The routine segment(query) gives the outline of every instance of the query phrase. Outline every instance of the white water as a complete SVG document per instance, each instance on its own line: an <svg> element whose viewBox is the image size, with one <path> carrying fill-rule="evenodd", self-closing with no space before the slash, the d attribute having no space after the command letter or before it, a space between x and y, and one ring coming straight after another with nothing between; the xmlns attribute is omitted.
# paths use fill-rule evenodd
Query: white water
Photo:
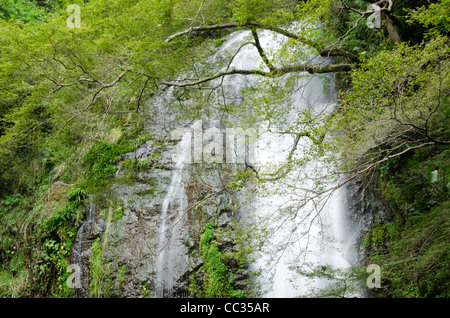
<svg viewBox="0 0 450 318"><path fill-rule="evenodd" d="M180 260L185 259L185 250L182 248L180 238L180 230L185 213L187 209L187 198L185 190L184 181L186 158L190 156L191 133L186 133L177 147L178 153L177 153L175 169L173 171L171 182L166 196L163 202L160 217L160 228L158 246L158 252L155 263L155 297L159 298L166 297L173 297L173 287L176 281L184 271L180 267Z"/></svg>
<svg viewBox="0 0 450 318"><path fill-rule="evenodd" d="M327 186L332 189L336 182L330 179L327 184L326 178L331 172L330 167L319 159L312 159L280 181L269 182L266 187L257 189L248 189L242 201L249 225L257 233L265 231L254 243L262 244L260 252L255 255L256 261L251 265L250 270L261 273L254 281L261 293L261 297L287 297L312 296L314 292L329 286L334 280L307 277L298 273L298 269L307 272L320 265L328 265L335 269L345 269L351 266L351 256L352 236L346 219L345 200L345 188L318 196L309 190L320 192ZM332 75L321 78L314 76L306 76L300 79L294 87L290 102L282 105L285 111L279 127L280 131L290 127L294 122L299 111L306 108L314 115L331 113L337 103L337 96ZM277 163L284 163L295 139L291 135L274 133L276 127L271 126L271 132L267 132L267 126L260 126L256 155L253 164L262 170L273 171ZM247 44L236 56L229 69L255 69L263 64L255 47ZM227 78L224 82L230 95L252 85L258 85L258 79L251 76L235 76ZM287 40L268 31L260 32L260 43L267 52L275 50ZM228 51L235 51L245 40L249 33L239 32L231 36L218 54ZM300 139L295 158L300 160L309 156L308 149L313 145L307 137ZM330 63L331 61L316 58L311 63ZM323 80L329 80L326 88ZM344 292L341 296L352 296Z"/></svg>
<svg viewBox="0 0 450 318"><path fill-rule="evenodd" d="M307 189L318 192L323 189L318 187L317 180L322 181L321 176L326 176L330 168L318 160L313 160L303 165L298 171L293 171L279 182L270 182L269 186L259 189L253 194L251 210L247 215L250 222L258 222L267 231L263 236L263 245L252 266L253 271L261 270L261 274L255 282L260 283L263 297L287 297L310 296L317 290L327 287L331 281L319 278L310 278L298 274L298 269L308 272L312 270L311 266L328 265L338 269L350 268L351 244L348 225L346 218L345 201L345 188L319 196ZM286 156L293 143L293 138L289 136L278 136L268 135L260 137L258 145L256 160L261 168L274 161L281 162ZM306 138L300 142L299 158L303 157L301 151L312 145ZM327 187L333 187L334 183L330 182Z"/></svg>
<svg viewBox="0 0 450 318"><path fill-rule="evenodd" d="M85 290L85 286L82 285L84 275L86 271L84 264L86 258L89 259L90 255L90 245L86 249L86 244L92 244L88 240L96 229L95 218L95 204L90 196L90 203L88 213L85 220L81 224L78 230L73 244L71 260L73 264L77 266L79 271L79 277L76 279L79 279L79 285L76 285L74 297L78 298L83 297Z"/></svg>
<svg viewBox="0 0 450 318"><path fill-rule="evenodd" d="M333 186L333 181L325 182L332 167L317 159L313 159L281 180L269 183L267 187L255 189L248 188L240 194L240 205L247 218L248 228L258 233L265 231L262 236L256 239L262 248L255 256L256 260L249 269L260 274L253 282L259 288L262 297L286 297L309 296L318 289L327 287L332 281L321 278L309 278L298 274L298 269L308 272L312 269L308 266L329 265L335 268L345 269L351 266L351 231L347 228L345 205L345 188L316 197L312 191L320 192L323 186ZM329 86L325 88L324 79L317 76L307 76L298 80L292 91L289 101L282 105L283 110L277 126L271 126L271 132L267 132L268 125L264 124L258 127L260 134L253 164L258 168L272 170L274 164L283 163L295 140L291 135L274 133L277 129L283 131L294 125L297 114L302 110L307 109L313 114L329 113L337 104L337 94L334 89L334 78L330 75L325 77ZM157 258L155 262L155 297L173 297L172 287L183 272L177 265L185 256L177 237L184 211L187 207L187 200L183 182L189 147L191 140L191 134L187 133L178 146L179 154L168 191L162 206ZM247 70L258 68L266 69L254 45L241 46L248 40L249 32L237 32L232 34L209 62L218 61L226 55L232 56L239 50L232 62L226 67ZM256 86L260 83L258 77L236 75L226 77L223 81L223 102L238 105L243 101L242 90L252 85ZM259 33L261 45L268 53L281 47L286 38L265 31ZM309 156L308 149L313 145L307 137L300 139L295 158L300 160ZM330 63L331 61L315 58L313 63ZM276 66L284 61L275 61ZM281 81L288 79L284 76Z"/></svg>

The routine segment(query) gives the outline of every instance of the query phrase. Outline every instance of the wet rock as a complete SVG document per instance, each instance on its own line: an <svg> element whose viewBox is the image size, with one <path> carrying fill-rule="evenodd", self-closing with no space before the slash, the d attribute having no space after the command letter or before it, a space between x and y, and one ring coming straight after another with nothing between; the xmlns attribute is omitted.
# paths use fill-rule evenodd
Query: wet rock
<svg viewBox="0 0 450 318"><path fill-rule="evenodd" d="M347 196L349 210L348 214L353 227L357 228L359 235L355 242L355 249L358 254L357 258L361 264L366 261L368 251L364 248L362 243L367 233L371 232L373 223L384 223L390 210L389 204L385 202L377 195L375 189L369 184L368 186L360 176L350 182L347 186Z"/></svg>

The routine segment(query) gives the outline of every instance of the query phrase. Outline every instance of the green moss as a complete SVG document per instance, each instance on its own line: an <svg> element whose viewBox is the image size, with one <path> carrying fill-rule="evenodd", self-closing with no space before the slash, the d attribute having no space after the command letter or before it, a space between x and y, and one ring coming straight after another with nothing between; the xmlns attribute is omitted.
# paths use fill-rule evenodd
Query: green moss
<svg viewBox="0 0 450 318"><path fill-rule="evenodd" d="M126 271L126 265L122 265L119 269L117 273L116 282L116 284L119 288L125 281L126 275L125 277Z"/></svg>
<svg viewBox="0 0 450 318"><path fill-rule="evenodd" d="M132 150L132 148L126 149L126 147L122 147L102 141L99 141L94 144L84 156L83 161L85 168L85 177L87 181L87 187L91 193L93 189L106 186L108 180L114 176L116 170L114 166L120 159L119 154Z"/></svg>
<svg viewBox="0 0 450 318"><path fill-rule="evenodd" d="M109 262L105 263L103 259L103 244L100 238L97 238L93 243L91 248L90 269L90 273L91 279L89 287L90 289L90 297L94 298L98 298L121 297L123 294L123 286L126 280L126 274L127 268L125 264L119 267L115 262Z"/></svg>
<svg viewBox="0 0 450 318"><path fill-rule="evenodd" d="M90 297L95 298L103 297L103 284L104 272L102 264L102 259L103 255L102 246L100 238L97 238L93 243L91 249L90 267L91 281L89 285L90 291Z"/></svg>
<svg viewBox="0 0 450 318"><path fill-rule="evenodd" d="M372 231L372 240L374 244L374 245L378 247L383 245L385 240L386 233L385 228L385 226L381 224L374 226L373 230Z"/></svg>
<svg viewBox="0 0 450 318"><path fill-rule="evenodd" d="M121 163L121 167L123 168L132 169L136 171L145 171L151 166L155 165L155 161L159 158L160 158L160 154L157 153L157 154L149 156L148 158L140 160L141 159L131 158L126 159L122 162Z"/></svg>
<svg viewBox="0 0 450 318"><path fill-rule="evenodd" d="M122 218L124 215L123 207L121 206L117 207L114 211L114 216L112 220L112 221L116 221Z"/></svg>
<svg viewBox="0 0 450 318"><path fill-rule="evenodd" d="M366 234L362 242L363 247L366 249L368 249L370 247L372 239L371 234L372 233L367 233L369 234Z"/></svg>
<svg viewBox="0 0 450 318"><path fill-rule="evenodd" d="M141 288L141 293L144 298L151 298L151 291L149 290L152 290L145 285L142 285Z"/></svg>
<svg viewBox="0 0 450 318"><path fill-rule="evenodd" d="M215 39L214 42L214 46L217 47L219 47L227 40L223 38L221 39Z"/></svg>
<svg viewBox="0 0 450 318"><path fill-rule="evenodd" d="M236 293L233 289L233 284L234 282L233 275L229 275L229 271L227 266L223 263L222 258L222 254L219 250L216 241L212 241L209 250L208 250L205 262L203 268L205 270L203 287L204 291L204 296L208 298L222 298L233 297Z"/></svg>
<svg viewBox="0 0 450 318"><path fill-rule="evenodd" d="M61 196L55 201L34 201L35 199L25 195L14 195L0 200L0 221L2 225L0 229L0 257L2 261L0 269L3 281L1 294L6 297L71 297L74 291L67 286L68 275L67 271L70 249L76 234L76 219L84 211L81 203L82 197L68 193L67 197ZM37 191L36 196L45 196L47 188L43 187Z"/></svg>
<svg viewBox="0 0 450 318"><path fill-rule="evenodd" d="M202 281L200 285L195 275L192 275L190 279L189 293L191 297L221 298L238 297L243 297L243 292L234 289L234 275L226 264L227 260L227 256L222 253L218 247L218 243L214 238L214 223L210 222L205 226L205 231L201 234L199 248L199 254L204 258L204 265L199 269L198 273L203 274Z"/></svg>
<svg viewBox="0 0 450 318"><path fill-rule="evenodd" d="M213 235L213 229L215 225L214 222L211 222L206 225L205 230L201 235L200 238L199 250L200 254L201 255L205 258L207 257L208 249L209 249L209 245L212 239Z"/></svg>
<svg viewBox="0 0 450 318"><path fill-rule="evenodd" d="M83 184L87 191L91 193L106 187L115 174L118 169L114 166L120 161L120 155L131 152L153 137L153 135L147 134L142 134L142 127L136 126L137 128L130 131L126 134L122 134L119 140L115 142L97 141L93 144L84 156L82 161L84 169L84 182ZM142 162L134 159L128 159L124 161L125 167L129 166L139 170L143 170L147 168L150 160L160 157L158 155Z"/></svg>

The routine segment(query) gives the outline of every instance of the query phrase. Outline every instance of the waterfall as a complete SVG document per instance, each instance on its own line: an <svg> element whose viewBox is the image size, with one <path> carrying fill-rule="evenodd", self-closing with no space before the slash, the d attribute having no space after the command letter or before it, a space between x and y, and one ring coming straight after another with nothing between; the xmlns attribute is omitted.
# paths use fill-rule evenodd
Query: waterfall
<svg viewBox="0 0 450 318"><path fill-rule="evenodd" d="M237 203L243 216L242 221L248 229L257 233L254 244L260 246L259 251L255 251L254 260L248 269L257 274L251 283L255 285L261 297L288 297L309 296L318 290L332 286L334 280L325 275L314 277L311 273L317 267L344 270L354 264L351 251L352 239L346 218L345 188L314 195L327 187L333 188L339 180L331 179L333 167L317 158L311 158L312 141L302 136L292 161L305 162L299 169L291 171L286 177L253 189L251 184L235 195ZM312 116L331 113L337 103L337 94L333 74L318 76L299 74L292 85L289 100L283 100L277 105L280 116L270 123L264 122L255 128L259 131L256 150L252 164L263 172L272 170L285 161L294 143L294 135L285 132L295 125L299 112L308 110ZM186 257L179 231L183 221L183 217L188 205L184 182L187 177L186 162L190 162L190 146L192 133L186 133L177 148L178 152L169 187L161 208L158 247L154 267L155 297L173 297L173 286L182 274L183 261ZM227 40L207 62L213 65L231 56L232 60L222 71L233 68L246 70L267 68L253 45L247 45L250 31L239 31L230 35ZM262 84L258 76L231 75L211 82L211 86L223 86L219 98L222 103L238 106L245 102L249 105L243 112L252 113L251 101L246 100L245 89ZM287 42L287 38L266 30L259 33L260 42L269 57ZM227 125L239 125L242 116L217 114L217 118L208 118L211 122L220 118L221 129ZM313 58L306 47L298 58L316 64L332 63L331 59ZM275 80L287 87L291 77L287 75ZM273 64L278 66L288 61L274 60ZM341 296L352 296L349 292L344 291Z"/></svg>
<svg viewBox="0 0 450 318"><path fill-rule="evenodd" d="M259 241L253 244L261 246L261 250L255 256L256 261L250 265L250 270L260 274L252 282L259 287L261 297L288 297L311 296L319 290L333 286L334 281L328 277L308 275L318 268L331 269L339 282L338 272L349 268L354 262L351 249L353 243L350 229L347 220L344 188L315 196L314 192L320 192L324 187L333 188L339 181L328 177L332 175L332 168L319 158L307 159L310 155L309 150L314 144L306 137L302 137L299 143L293 160L306 161L299 170L290 172L288 176L255 189L250 185L244 193L240 193L242 209L249 224L258 224L254 229ZM277 127L260 125L256 152L253 164L263 171L267 167L268 171L278 164L284 163L294 142L294 136L282 133L295 122L297 113L306 109L314 116L321 114L329 114L337 105L337 95L333 75L312 76L304 74L292 88L291 102L282 102L283 111ZM249 45L242 47L248 32L237 32L230 36L218 52L219 56L240 48L229 68L245 69L249 70L264 66L255 47ZM261 82L256 76L228 76L224 81L229 102L238 103L245 99L241 94L244 88L257 85ZM265 51L269 53L280 48L287 39L268 31L262 31L260 35L260 41ZM332 60L315 57L310 63L329 64ZM344 289L341 295L346 297L354 295ZM287 75L279 80L283 83L289 79ZM284 61L274 61L280 64Z"/></svg>
<svg viewBox="0 0 450 318"><path fill-rule="evenodd" d="M181 276L182 272L180 265L185 256L181 244L179 237L180 233L180 229L187 207L187 198L184 183L185 165L187 162L186 158L190 157L190 153L191 133L186 133L177 147L177 154L175 158L175 168L172 175L171 182L163 202L160 217L160 229L158 243L158 251L155 263L155 297L161 298L164 297L173 297L173 287L177 279Z"/></svg>
<svg viewBox="0 0 450 318"><path fill-rule="evenodd" d="M74 297L78 298L83 297L88 289L89 267L85 264L89 264L90 252L90 248L92 244L92 236L95 235L97 229L95 221L95 204L90 196L89 207L85 220L82 221L75 238L72 248L71 263L79 268L79 284L76 285Z"/></svg>

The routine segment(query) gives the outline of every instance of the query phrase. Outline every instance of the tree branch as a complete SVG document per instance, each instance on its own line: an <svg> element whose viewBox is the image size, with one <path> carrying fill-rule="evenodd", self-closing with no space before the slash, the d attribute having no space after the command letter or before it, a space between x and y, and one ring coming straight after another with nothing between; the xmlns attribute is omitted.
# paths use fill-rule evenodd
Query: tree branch
<svg viewBox="0 0 450 318"><path fill-rule="evenodd" d="M240 25L236 22L232 22L230 23L218 24L205 26L195 27L190 27L186 30L180 31L168 37L168 38L164 41L168 43L170 42L175 38L185 34L188 34L192 32L205 31L215 30L231 28L237 27Z"/></svg>
<svg viewBox="0 0 450 318"><path fill-rule="evenodd" d="M198 85L224 76L237 74L244 75L257 75L266 77L270 78L274 78L279 77L286 74L296 72L307 72L311 74L329 73L333 72L350 71L353 67L349 64L340 64L318 65L296 64L281 67L268 72L260 70L244 70L234 69L227 71L220 72L214 75L207 77L203 78L193 79L189 82L183 82L184 80L170 82L166 81L161 81L161 85L162 84L169 86L182 87L186 87Z"/></svg>
<svg viewBox="0 0 450 318"><path fill-rule="evenodd" d="M102 84L102 86L96 91L88 105L85 108L71 116L63 125L57 133L53 136L50 138L54 138L61 134L62 132L65 128L71 121L85 112L92 106L97 99L98 95L106 88L112 87L113 86L117 84L125 75L128 71L129 70L124 70L115 80L110 83L106 84Z"/></svg>
<svg viewBox="0 0 450 318"><path fill-rule="evenodd" d="M257 27L252 27L251 29L252 35L255 41L255 45L257 49L260 56L264 62L271 72L275 72L275 68L271 63L265 53L260 43L256 28Z"/></svg>
<svg viewBox="0 0 450 318"><path fill-rule="evenodd" d="M318 50L320 55L328 57L333 56L340 56L353 57L355 56L351 53L334 48L324 48L319 45L315 42L311 40L281 28L267 24L259 22L254 22L250 21L241 25L237 22L233 22L221 24L217 24L202 26L192 27L192 26L182 31L180 31L168 37L165 42L170 43L174 38L195 32L209 31L214 30L227 29L231 28L246 27L251 29L254 28L259 28L269 30L278 33L287 37L301 42L305 44Z"/></svg>
<svg viewBox="0 0 450 318"><path fill-rule="evenodd" d="M281 134L287 134L296 135L294 140L293 145L286 158L287 166L282 167L268 177L261 178L257 170L250 164L246 162L246 168L250 168L255 174L258 180L266 182L269 181L276 181L287 176L291 172L295 165L291 164L292 158L297 148L301 137L308 137L315 145L320 145L325 137L325 134L323 134L317 138L312 135L308 132L294 133L296 132L278 132Z"/></svg>

